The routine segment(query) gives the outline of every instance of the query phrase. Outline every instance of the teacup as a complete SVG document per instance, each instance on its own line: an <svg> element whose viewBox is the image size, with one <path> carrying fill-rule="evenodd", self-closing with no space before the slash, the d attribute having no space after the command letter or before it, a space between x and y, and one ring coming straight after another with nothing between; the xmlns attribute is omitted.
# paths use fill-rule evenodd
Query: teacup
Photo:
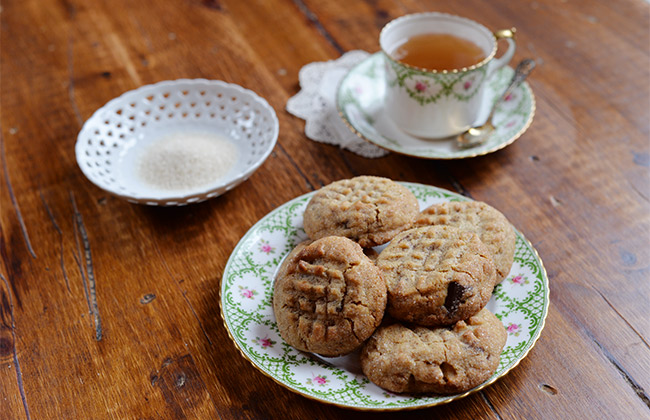
<svg viewBox="0 0 650 420"><path fill-rule="evenodd" d="M484 26L467 18L436 12L430 12L403 16L388 23L382 30L380 36L380 45L385 57L386 91L384 107L387 114L400 129L411 135L426 138L443 138L462 133L475 124L481 107L486 86L491 76L511 60L515 52L514 28L492 32ZM448 70L440 70L420 68L396 60L393 56L395 50L407 40L415 36L429 33L449 34L470 41L483 51L485 58L481 61L470 66ZM496 58L497 41L504 38L508 43L508 48L500 58Z"/></svg>

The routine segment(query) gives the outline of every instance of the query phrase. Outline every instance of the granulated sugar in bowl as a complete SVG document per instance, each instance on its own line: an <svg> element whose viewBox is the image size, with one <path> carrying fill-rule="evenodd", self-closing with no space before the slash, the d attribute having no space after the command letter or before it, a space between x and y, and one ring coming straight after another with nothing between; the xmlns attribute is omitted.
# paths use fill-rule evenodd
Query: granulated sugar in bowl
<svg viewBox="0 0 650 420"><path fill-rule="evenodd" d="M209 185L226 175L237 159L238 151L235 145L223 137L209 133L197 133L189 131L181 132L165 136L152 144L142 151L137 164L137 172L140 179L151 187L163 190L190 190Z"/></svg>
<svg viewBox="0 0 650 420"><path fill-rule="evenodd" d="M114 99L98 110L83 126L76 143L76 155L79 166L88 179L100 188L134 203L169 206L198 202L223 194L248 178L267 158L277 141L279 126L275 111L265 100L253 92L236 85L218 81L200 79L192 80L183 79L144 86Z"/></svg>

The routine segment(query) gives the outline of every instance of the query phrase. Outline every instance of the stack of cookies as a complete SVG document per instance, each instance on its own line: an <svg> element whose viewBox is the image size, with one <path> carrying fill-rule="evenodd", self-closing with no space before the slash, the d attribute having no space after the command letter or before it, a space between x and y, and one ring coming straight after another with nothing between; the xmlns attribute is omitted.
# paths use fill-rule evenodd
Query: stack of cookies
<svg viewBox="0 0 650 420"><path fill-rule="evenodd" d="M322 188L313 196L304 213L304 228L311 240L298 245L286 258L278 272L274 286L273 304L280 334L287 343L298 349L331 357L344 355L361 348L361 367L367 377L378 386L394 392L453 394L471 389L488 379L496 371L507 334L500 321L485 308L494 287L508 275L514 258L515 236L513 228L501 213L482 202L452 202L433 205L420 213L417 200L407 188L389 179L369 176L361 176L335 182ZM378 255L372 247L388 244Z"/></svg>

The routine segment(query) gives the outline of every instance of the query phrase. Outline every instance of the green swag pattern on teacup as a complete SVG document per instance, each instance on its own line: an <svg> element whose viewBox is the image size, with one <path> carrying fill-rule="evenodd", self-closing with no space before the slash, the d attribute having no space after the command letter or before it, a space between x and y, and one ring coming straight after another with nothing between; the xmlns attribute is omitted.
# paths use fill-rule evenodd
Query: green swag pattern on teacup
<svg viewBox="0 0 650 420"><path fill-rule="evenodd" d="M430 73L406 67L386 57L385 61L389 64L385 67L390 77L389 85L393 87L397 84L406 90L410 97L422 105L436 102L443 97L452 97L462 102L467 102L477 94L486 76L487 70L485 65L466 72L458 73Z"/></svg>

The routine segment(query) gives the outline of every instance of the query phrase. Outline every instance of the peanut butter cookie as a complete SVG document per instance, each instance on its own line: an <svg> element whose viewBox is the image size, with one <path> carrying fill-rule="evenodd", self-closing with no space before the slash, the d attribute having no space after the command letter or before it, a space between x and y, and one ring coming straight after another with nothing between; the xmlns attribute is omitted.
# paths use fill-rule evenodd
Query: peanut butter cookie
<svg viewBox="0 0 650 420"><path fill-rule="evenodd" d="M417 326L408 327L401 324L395 324L380 327L364 346L361 353L361 363L364 374L375 384L390 391L398 393L427 393L450 394L467 391L489 379L498 367L500 356L506 342L507 334L500 320L486 308L465 321L459 321L449 328L429 328Z"/></svg>
<svg viewBox="0 0 650 420"><path fill-rule="evenodd" d="M273 306L280 334L286 342L297 349L332 357L346 354L358 348L375 330L381 322L386 305L387 293L385 284L378 269L366 255L358 244L347 238L331 236L319 239L311 243L299 245L300 249L290 254L279 270L274 285Z"/></svg>
<svg viewBox="0 0 650 420"><path fill-rule="evenodd" d="M428 226L408 230L397 235L378 257L376 263L381 271L388 288L388 313L395 318L404 321L426 326L450 325L460 320L466 319L480 311L490 299L495 281L495 268L490 253L475 233L445 226Z"/></svg>
<svg viewBox="0 0 650 420"><path fill-rule="evenodd" d="M405 187L389 179L371 176L361 176L353 178L337 181L323 187L314 195L308 204L304 214L304 229L311 239L316 239L333 235L347 237L358 243L363 247L371 247L383 244L391 240L396 234L409 227L419 213L419 204L414 195Z"/></svg>
<svg viewBox="0 0 650 420"><path fill-rule="evenodd" d="M513 227L502 213L485 203L474 201L472 202L450 202L433 205L422 211L415 222L416 226L440 225L457 227L463 230L468 230L476 233L487 247L493 258L497 272L496 285L507 277L513 264L516 238Z"/></svg>

